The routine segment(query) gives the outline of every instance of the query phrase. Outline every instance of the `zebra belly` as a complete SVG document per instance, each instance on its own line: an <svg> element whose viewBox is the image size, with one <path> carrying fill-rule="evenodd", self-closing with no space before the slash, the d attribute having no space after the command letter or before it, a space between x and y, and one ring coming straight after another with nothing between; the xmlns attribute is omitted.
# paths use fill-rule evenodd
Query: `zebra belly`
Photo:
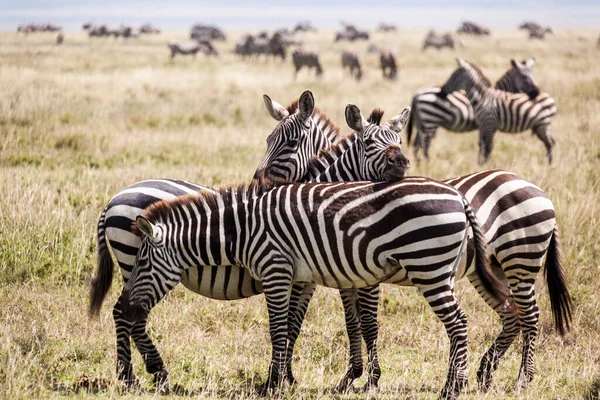
<svg viewBox="0 0 600 400"><path fill-rule="evenodd" d="M262 287L260 282L253 279L248 271L241 267L235 266L215 267L205 266L187 268L182 278L181 282L186 288L198 294L212 299L223 300L234 300L246 298L257 294L262 293Z"/></svg>
<svg viewBox="0 0 600 400"><path fill-rule="evenodd" d="M333 273L329 272L325 264L313 265L308 264L305 260L296 260L294 266L294 282L308 282L332 288L343 289L358 288L375 285L384 281L400 268L396 265L388 264L383 267L378 266L373 262L365 268L354 265L356 273L352 272L353 268L348 264L340 266L333 266Z"/></svg>

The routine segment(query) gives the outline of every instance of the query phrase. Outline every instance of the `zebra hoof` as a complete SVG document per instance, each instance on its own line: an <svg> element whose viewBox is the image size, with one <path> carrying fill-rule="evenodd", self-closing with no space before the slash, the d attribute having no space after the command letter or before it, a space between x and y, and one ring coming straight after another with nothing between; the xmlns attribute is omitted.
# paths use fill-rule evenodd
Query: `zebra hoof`
<svg viewBox="0 0 600 400"><path fill-rule="evenodd" d="M272 381L269 378L265 383L259 386L256 390L257 393L259 397L267 397L274 392L275 386Z"/></svg>
<svg viewBox="0 0 600 400"><path fill-rule="evenodd" d="M467 386L468 382L467 379L462 379L460 380L456 380L448 382L445 386L440 394L439 399L442 400L458 400L459 396L462 389Z"/></svg>
<svg viewBox="0 0 600 400"><path fill-rule="evenodd" d="M515 393L516 392L521 392L527 390L528 386L529 383L532 379L521 376L517 380L514 386Z"/></svg>
<svg viewBox="0 0 600 400"><path fill-rule="evenodd" d="M377 394L379 391L378 383L376 382L368 382L363 386L362 390L364 393L371 394Z"/></svg>
<svg viewBox="0 0 600 400"><path fill-rule="evenodd" d="M166 394L170 393L171 389L168 377L168 371L163 367L161 370L153 374L153 384L157 391L161 394Z"/></svg>

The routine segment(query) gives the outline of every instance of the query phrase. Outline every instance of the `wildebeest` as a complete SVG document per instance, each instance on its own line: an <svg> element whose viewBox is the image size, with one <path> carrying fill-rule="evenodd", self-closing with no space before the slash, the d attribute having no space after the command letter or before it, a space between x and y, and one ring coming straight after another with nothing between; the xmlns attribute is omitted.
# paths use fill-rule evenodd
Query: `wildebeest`
<svg viewBox="0 0 600 400"><path fill-rule="evenodd" d="M547 33L553 33L552 29L548 27L544 28L534 29L529 29L529 38L531 39L535 39L544 40Z"/></svg>
<svg viewBox="0 0 600 400"><path fill-rule="evenodd" d="M380 53L381 51L380 47L375 44L372 43L367 46L367 52L370 53Z"/></svg>
<svg viewBox="0 0 600 400"><path fill-rule="evenodd" d="M363 74L359 58L357 54L353 52L345 51L342 54L342 66L344 70L348 69L351 75L358 80L362 79L362 74Z"/></svg>
<svg viewBox="0 0 600 400"><path fill-rule="evenodd" d="M451 34L447 33L441 36L437 35L433 30L430 30L427 35L424 41L422 49L423 51L430 47L434 47L439 50L444 47L448 47L454 50L456 42L454 38L453 38Z"/></svg>
<svg viewBox="0 0 600 400"><path fill-rule="evenodd" d="M377 29L378 31L385 32L393 32L397 31L397 26L393 24L389 24L385 23L381 22L383 23L380 23Z"/></svg>
<svg viewBox="0 0 600 400"><path fill-rule="evenodd" d="M196 39L203 38L213 40L225 40L226 37L223 31L219 28L215 26L209 25L200 24L196 24L192 26L190 36L191 39Z"/></svg>
<svg viewBox="0 0 600 400"><path fill-rule="evenodd" d="M50 23L44 24L27 23L25 24L20 24L17 28L17 33L22 33L26 34L38 32L58 32L62 30L62 27Z"/></svg>
<svg viewBox="0 0 600 400"><path fill-rule="evenodd" d="M297 23L293 30L293 32L300 32L317 31L317 29L308 21L302 21L298 23Z"/></svg>
<svg viewBox="0 0 600 400"><path fill-rule="evenodd" d="M261 37L248 34L241 38L236 44L234 52L244 58L249 58L253 56L259 57L260 55L264 55L267 57L272 56L276 59L278 57L285 61L287 52L286 49L286 44L281 33L277 32L269 38L267 33Z"/></svg>
<svg viewBox="0 0 600 400"><path fill-rule="evenodd" d="M392 80L396 79L397 75L397 63L396 58L391 51L381 51L380 54L380 66L384 78Z"/></svg>
<svg viewBox="0 0 600 400"><path fill-rule="evenodd" d="M155 26L150 23L146 23L141 26L140 25L139 32L141 34L159 34L161 33L161 29Z"/></svg>
<svg viewBox="0 0 600 400"><path fill-rule="evenodd" d="M62 44L64 40L64 36L62 32L59 32L56 39L56 43L57 45L61 45Z"/></svg>
<svg viewBox="0 0 600 400"><path fill-rule="evenodd" d="M341 32L337 32L334 41L337 42L341 40L356 41L354 40L363 39L368 40L369 36L368 32L358 30L355 26L350 24L342 23L346 29Z"/></svg>
<svg viewBox="0 0 600 400"><path fill-rule="evenodd" d="M301 49L296 49L292 54L292 59L295 69L295 73L294 77L296 80L299 70L306 66L309 69L315 68L317 77L322 76L323 70L317 53L312 52Z"/></svg>
<svg viewBox="0 0 600 400"><path fill-rule="evenodd" d="M462 33L469 34L477 36L487 36L491 34L489 28L483 26L470 21L464 21L457 31L458 33Z"/></svg>

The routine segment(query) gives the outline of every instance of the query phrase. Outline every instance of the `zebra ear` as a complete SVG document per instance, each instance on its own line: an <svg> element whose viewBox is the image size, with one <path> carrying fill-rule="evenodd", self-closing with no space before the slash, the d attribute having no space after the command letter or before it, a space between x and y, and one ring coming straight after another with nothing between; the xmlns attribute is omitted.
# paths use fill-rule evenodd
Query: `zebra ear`
<svg viewBox="0 0 600 400"><path fill-rule="evenodd" d="M529 68L533 67L533 66L535 63L535 58L530 58L525 61L525 65Z"/></svg>
<svg viewBox="0 0 600 400"><path fill-rule="evenodd" d="M411 107L406 107L401 113L393 117L392 117L388 123L390 128L396 132L399 133L403 130L409 119L411 111Z"/></svg>
<svg viewBox="0 0 600 400"><path fill-rule="evenodd" d="M462 58L458 58L456 59L459 66L459 67L466 68L468 67L468 63L464 60Z"/></svg>
<svg viewBox="0 0 600 400"><path fill-rule="evenodd" d="M264 94L263 99L266 107L269 113L275 120L280 121L284 118L288 116L289 114L288 110L280 104L274 101L272 101L268 95Z"/></svg>
<svg viewBox="0 0 600 400"><path fill-rule="evenodd" d="M139 231L148 237L152 240L155 241L159 239L157 230L154 227L149 221L142 216L138 216L136 219L136 225Z"/></svg>
<svg viewBox="0 0 600 400"><path fill-rule="evenodd" d="M349 127L355 131L362 132L368 123L361 114L360 110L357 106L352 104L347 104L345 111L345 115L346 121Z"/></svg>
<svg viewBox="0 0 600 400"><path fill-rule="evenodd" d="M314 98L312 92L309 90L305 90L307 91L303 92L299 99L298 105L298 109L299 117L303 120L307 120L312 116L315 106Z"/></svg>

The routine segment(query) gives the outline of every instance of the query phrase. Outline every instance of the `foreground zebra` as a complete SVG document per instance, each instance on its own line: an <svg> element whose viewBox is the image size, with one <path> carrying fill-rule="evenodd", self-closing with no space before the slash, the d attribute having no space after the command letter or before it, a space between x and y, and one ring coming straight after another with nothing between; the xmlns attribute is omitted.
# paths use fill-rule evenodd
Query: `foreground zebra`
<svg viewBox="0 0 600 400"><path fill-rule="evenodd" d="M504 171L484 171L444 181L458 189L472 205L478 219L484 222L483 229L490 247L497 274L507 280L513 295L511 302L518 310L519 316L515 318L492 301L473 273L471 243L462 259L457 280L466 275L482 297L503 319L503 330L481 361L477 377L481 390L489 388L493 372L498 366L500 358L522 330L524 336L523 355L516 388L525 388L533 376L533 359L539 316L534 287L537 276L544 264L554 322L558 333L563 335L568 331L571 315L571 301L560 259L558 231L553 204L542 190L512 173ZM346 171L354 171L361 179L378 180L394 180L403 177L382 173L375 168L364 169L346 161L346 154L354 149L347 145L348 140L342 140L343 149L336 145L309 160L311 150L305 143L318 141L319 130L297 131L304 123L275 102L277 111L269 111L274 118L281 121L279 126L269 138L266 155L255 175L284 179L301 176L305 170L309 180L352 180L357 176ZM344 378L336 388L342 392L363 372L360 337L361 330L367 346L368 364L368 379L365 389L376 388L380 373L376 348L378 287L371 287L357 291L341 291L350 343L350 366ZM390 150L375 146L373 150L361 149L366 158L361 165L377 165L376 159ZM351 126L357 131L360 127L353 126L362 119L351 113L346 112ZM308 302L311 296L302 298ZM405 160L404 170L409 166ZM273 167L264 168L268 164Z"/></svg>
<svg viewBox="0 0 600 400"><path fill-rule="evenodd" d="M446 130L459 133L473 131L478 127L472 106L464 91L456 91L448 94L444 97L441 92L441 87L435 86L428 86L418 90L412 99L412 111L407 130L407 142L410 146L414 124L416 128L416 134L414 146L414 158L419 161L419 151L422 147L425 158L429 159L429 147L438 127L442 126ZM522 62L511 60L511 67L496 83L496 89L514 93L525 92L533 99L537 97L539 92L532 75L533 58Z"/></svg>
<svg viewBox="0 0 600 400"><path fill-rule="evenodd" d="M108 248L110 244L125 281L129 279L141 240L130 231L131 224L145 208L157 201L169 199L203 190L213 190L207 187L174 180L154 180L140 182L125 189L112 198L101 215L98 225L98 272L92 283L90 315L97 314L112 282L113 264ZM265 102L271 115L278 120L293 113L295 121L281 122L267 141L281 153L287 148L288 142L282 147L276 145L282 126L303 128L296 132L298 139L287 161L297 159L300 153L308 158L339 139L338 128L323 114L314 108L314 100L309 92L305 92L298 101L285 110L265 96ZM366 132L359 132L362 138L368 137L369 146L364 146L364 140L358 141L356 133L340 141L339 149L353 146L354 151L345 153L347 157L339 157L340 164L353 166L365 175L376 176L381 180L387 177L403 177L408 166L397 143L400 141L398 134L390 130L388 125L376 123ZM168 389L168 373L161 358L145 330L146 321L141 321L134 324L122 317L121 305L118 301L113 310L117 334L117 371L119 379L130 385L137 383L131 364L130 336L143 356L147 371L153 375L155 385ZM244 269L233 267L217 270L210 268L189 269L182 282L187 288L199 294L215 299L234 300L262 293L261 283L251 279ZM290 355L306 310L299 307L292 324L294 337L290 338ZM363 165L364 154L378 148L386 154L382 157L377 153L368 165ZM408 111L393 120L395 130L401 130L408 119ZM295 176L290 168L280 172L297 180L304 178L308 170L304 167L296 169L302 173ZM309 304L302 298L309 294L302 294L303 288L295 286L292 295L299 297L297 304ZM337 175L346 177L351 172L340 169ZM270 171L277 174L279 163L273 162L273 167ZM288 370L288 380L294 382L291 366ZM391 142L394 146L385 147L385 141ZM360 336L358 342L360 360ZM350 154L353 158L346 162ZM318 173L313 177L318 180Z"/></svg>
<svg viewBox="0 0 600 400"><path fill-rule="evenodd" d="M341 58L342 62L342 66L344 70L349 69L350 75L354 77L359 81L362 77L362 70L359 58L357 54L352 52L344 51Z"/></svg>
<svg viewBox="0 0 600 400"><path fill-rule="evenodd" d="M556 112L555 100L546 93L540 94L533 98L526 94L518 93L510 93L490 87L490 82L477 67L459 58L458 61L459 67L451 76L445 85L441 87L440 95L444 97L451 93L461 89L465 90L469 101L473 106L474 114L480 130L479 150L479 163L487 161L493 145L493 136L497 130L510 133L522 132L529 129L543 142L546 148L548 163L552 163L552 149L554 142L550 134L550 125Z"/></svg>
<svg viewBox="0 0 600 400"><path fill-rule="evenodd" d="M292 54L292 59L295 69L294 79L297 79L297 75L300 70L304 67L310 69L315 68L316 72L316 76L319 77L323 74L323 70L320 62L318 54L313 52L307 51L300 49L296 49Z"/></svg>
<svg viewBox="0 0 600 400"><path fill-rule="evenodd" d="M137 228L144 237L137 256L133 272L121 296L125 318L135 321L145 320L150 310L181 280L185 270L197 266L217 266L222 268L233 264L247 269L253 278L262 281L269 315L272 353L268 379L259 391L263 396L279 385L285 376L290 296L293 284L309 282L339 289L368 286L387 280L417 287L445 327L451 344L447 380L441 394L441 398L455 398L466 383L467 320L454 295L454 280L462 251L466 247L469 225L474 233L477 277L497 302L502 303L508 295L507 288L495 276L487 263L485 240L469 205L455 188L423 178L408 178L403 181L391 183L354 182L309 184L290 184L272 187L253 186L202 193L152 205L136 221Z"/></svg>

